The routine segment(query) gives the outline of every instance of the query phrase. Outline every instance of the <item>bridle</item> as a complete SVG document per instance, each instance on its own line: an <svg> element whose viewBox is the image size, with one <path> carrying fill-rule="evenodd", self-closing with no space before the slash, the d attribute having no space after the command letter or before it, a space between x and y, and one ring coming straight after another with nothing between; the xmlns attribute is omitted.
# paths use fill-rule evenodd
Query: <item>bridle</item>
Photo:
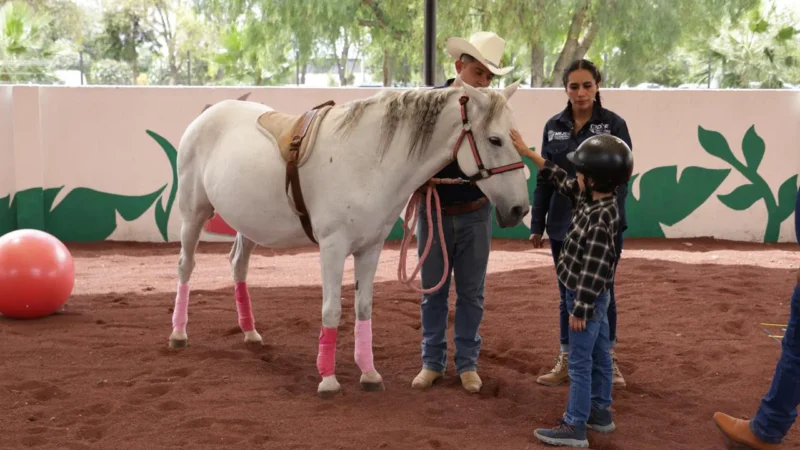
<svg viewBox="0 0 800 450"><path fill-rule="evenodd" d="M462 95L459 100L461 106L462 130L460 135L453 148L452 159L456 160L460 146L465 136L467 137L479 171L474 175L466 179L461 179L463 184L474 183L479 180L486 179L494 175L499 174L518 169L523 169L525 164L521 161L490 169L486 169L478 152L470 121L467 116L466 104L469 100L468 95Z"/></svg>

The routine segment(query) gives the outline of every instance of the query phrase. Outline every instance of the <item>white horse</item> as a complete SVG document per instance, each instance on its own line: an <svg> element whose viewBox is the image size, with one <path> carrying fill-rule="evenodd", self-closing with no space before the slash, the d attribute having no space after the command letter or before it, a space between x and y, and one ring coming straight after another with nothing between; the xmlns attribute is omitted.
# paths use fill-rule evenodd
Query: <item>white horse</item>
<svg viewBox="0 0 800 450"><path fill-rule="evenodd" d="M398 91L384 90L368 98L332 107L321 122L314 144L300 170L301 189L320 250L323 299L317 367L322 378L317 393L325 398L341 391L334 372L337 331L341 315L341 288L345 259L353 254L355 274L355 360L362 373L360 383L364 390L384 390L382 379L373 366L371 313L374 276L383 244L409 197L455 157L464 173L471 176L495 207L500 227L517 226L530 209L529 194L523 169L521 159L512 144L509 134L514 116L507 102L519 86L517 82L500 92L463 85L449 88ZM310 241L285 192L286 163L274 138L256 129L257 118L271 108L255 102L226 100L209 107L188 126L178 146L178 201L182 219L178 282L170 346L176 349L187 345L186 327L190 277L195 266L195 253L203 225L216 211L238 233L230 254L240 326L246 342L263 343L262 338L255 329L246 281L250 256L256 245L271 248L288 248L308 245Z"/></svg>

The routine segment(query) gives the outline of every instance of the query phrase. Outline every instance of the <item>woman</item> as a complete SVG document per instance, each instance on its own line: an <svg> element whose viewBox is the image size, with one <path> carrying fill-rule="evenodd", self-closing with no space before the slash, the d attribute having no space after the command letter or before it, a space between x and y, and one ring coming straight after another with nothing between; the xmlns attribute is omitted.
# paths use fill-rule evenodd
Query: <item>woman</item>
<svg viewBox="0 0 800 450"><path fill-rule="evenodd" d="M611 134L621 139L632 149L631 141L625 120L613 112L602 107L599 88L602 78L600 72L592 62L584 59L574 61L565 70L562 79L569 102L565 109L548 120L544 128L541 156L566 170L572 177L576 176L574 167L567 158L567 154L574 151L587 138L600 134ZM541 248L543 233L547 231L554 263L556 265L568 229L571 223L572 208L568 199L556 191L552 185L537 176L537 185L534 192L533 209L531 216L531 240L535 248ZM567 361L569 349L569 318L565 302L565 287L557 280L560 296L560 332L561 350L554 367L549 373L539 377L536 382L549 386L556 386L569 380ZM617 315L614 288L612 283L608 313L614 375L613 382L616 387L625 387L625 381L618 367L615 353ZM620 226L616 241L617 264L622 251L623 232L627 227L625 209L625 201L627 194L627 185L621 185L617 191L620 216Z"/></svg>

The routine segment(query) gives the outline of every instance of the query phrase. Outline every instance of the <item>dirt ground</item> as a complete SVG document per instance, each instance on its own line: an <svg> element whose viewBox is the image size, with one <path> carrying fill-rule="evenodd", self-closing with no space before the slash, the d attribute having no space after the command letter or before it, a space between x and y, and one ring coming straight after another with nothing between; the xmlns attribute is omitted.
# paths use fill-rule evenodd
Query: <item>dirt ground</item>
<svg viewBox="0 0 800 450"><path fill-rule="evenodd" d="M375 364L385 381L385 393L360 392L353 355L352 258L347 263L336 372L344 391L340 398L318 399L316 357L321 308L318 253L313 249L276 252L258 248L252 260L249 281L257 328L266 341L262 348L246 348L238 325L227 255L229 244L202 243L191 285L187 349L168 349L176 281L177 244L106 243L69 245L76 262L76 287L63 313L31 322L0 318L0 418L0 448L117 449L237 448L302 449L532 449L545 448L532 437L533 428L554 425L566 406L568 386L543 387L534 379L551 368L558 349L558 294L549 250L532 250L527 242L495 240L488 275L479 372L485 381L481 394L467 395L452 372L452 345L447 379L426 392L413 391L409 384L420 368L419 295L397 281L398 244L386 244L375 286L374 321ZM618 274L619 364L629 386L614 392L617 431L610 435L589 434L592 449L723 449L725 445L711 419L717 409L742 417L752 416L769 385L781 347L759 323L785 323L800 254L796 245L765 245L699 240L643 240L629 239ZM785 448L800 447L800 426L793 427ZM409 272L417 258L411 254Z"/></svg>

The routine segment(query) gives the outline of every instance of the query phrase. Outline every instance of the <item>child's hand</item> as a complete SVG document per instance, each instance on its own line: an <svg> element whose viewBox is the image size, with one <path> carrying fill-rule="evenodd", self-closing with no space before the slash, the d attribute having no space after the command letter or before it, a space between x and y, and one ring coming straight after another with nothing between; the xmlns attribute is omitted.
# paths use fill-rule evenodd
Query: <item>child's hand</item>
<svg viewBox="0 0 800 450"><path fill-rule="evenodd" d="M516 129L512 129L510 133L513 145L520 155L524 157L529 156L530 150L523 140L520 134Z"/></svg>
<svg viewBox="0 0 800 450"><path fill-rule="evenodd" d="M585 319L579 319L574 316L570 315L569 318L569 323L572 330L578 332L584 331L586 327L586 323Z"/></svg>

